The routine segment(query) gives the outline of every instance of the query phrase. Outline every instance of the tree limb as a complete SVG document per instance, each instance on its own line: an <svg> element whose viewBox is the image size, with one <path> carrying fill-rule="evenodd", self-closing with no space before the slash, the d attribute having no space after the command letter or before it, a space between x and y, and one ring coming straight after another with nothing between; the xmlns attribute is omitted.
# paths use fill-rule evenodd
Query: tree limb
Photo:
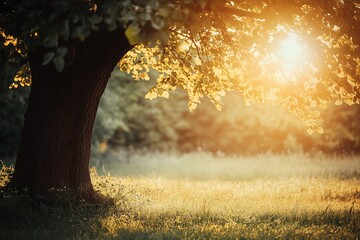
<svg viewBox="0 0 360 240"><path fill-rule="evenodd" d="M242 10L235 8L224 6L223 7L219 7L217 8L218 12L224 14L228 14L233 15L239 17L248 17L252 18L261 19L265 20L266 17L263 15L258 13L247 11Z"/></svg>

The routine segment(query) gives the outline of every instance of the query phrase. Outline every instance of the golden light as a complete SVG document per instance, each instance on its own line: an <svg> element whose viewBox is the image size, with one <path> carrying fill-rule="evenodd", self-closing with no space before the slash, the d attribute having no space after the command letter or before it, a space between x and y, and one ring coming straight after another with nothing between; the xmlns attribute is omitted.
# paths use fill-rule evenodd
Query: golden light
<svg viewBox="0 0 360 240"><path fill-rule="evenodd" d="M306 60L305 57L305 50L303 46L300 42L299 36L293 33L290 33L287 39L284 40L281 45L280 54L281 59L284 63L289 64L293 64L294 66L302 63Z"/></svg>
<svg viewBox="0 0 360 240"><path fill-rule="evenodd" d="M277 58L281 66L277 74L278 81L283 82L287 82L296 81L299 79L296 73L300 71L309 62L308 55L307 47L298 35L294 33L289 33L287 38L282 41L277 53Z"/></svg>

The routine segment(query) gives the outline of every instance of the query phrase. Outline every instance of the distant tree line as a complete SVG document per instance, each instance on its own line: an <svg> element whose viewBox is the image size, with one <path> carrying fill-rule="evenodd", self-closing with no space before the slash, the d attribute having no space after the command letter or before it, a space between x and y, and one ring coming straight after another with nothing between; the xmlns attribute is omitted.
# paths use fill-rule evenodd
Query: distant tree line
<svg viewBox="0 0 360 240"><path fill-rule="evenodd" d="M217 111L211 102L206 100L194 111L189 113L186 93L179 91L171 95L169 101L161 98L150 101L144 98L145 94L155 83L151 80L146 84L135 81L122 72L115 70L112 75L107 88L100 103L94 130L94 150L100 149L133 148L144 148L152 150L174 150L182 152L194 151L198 149L215 152L219 151L230 154L254 154L268 152L276 153L321 151L327 153L360 153L360 128L356 120L360 114L360 109L358 105L350 107L347 105L331 106L323 112L324 120L323 125L325 129L324 134L307 135L305 124L297 117L291 114L285 109L280 109L270 105L258 105L246 106L240 94L230 93L224 99L224 104L221 111Z"/></svg>

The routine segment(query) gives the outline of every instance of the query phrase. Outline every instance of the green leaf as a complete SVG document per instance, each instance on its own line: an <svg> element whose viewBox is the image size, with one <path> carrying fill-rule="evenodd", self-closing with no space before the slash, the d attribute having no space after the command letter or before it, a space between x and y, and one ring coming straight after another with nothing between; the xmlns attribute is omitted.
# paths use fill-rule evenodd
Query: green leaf
<svg viewBox="0 0 360 240"><path fill-rule="evenodd" d="M84 30L84 26L81 25L76 28L75 29L72 33L71 36L74 38L78 37L79 35L80 37L81 32L82 34Z"/></svg>
<svg viewBox="0 0 360 240"><path fill-rule="evenodd" d="M53 60L55 67L58 72L61 72L63 69L65 65L65 61L63 57L59 56L56 56Z"/></svg>
<svg viewBox="0 0 360 240"><path fill-rule="evenodd" d="M67 48L65 47L59 47L56 52L56 55L59 56L64 57L65 56L67 52Z"/></svg>
<svg viewBox="0 0 360 240"><path fill-rule="evenodd" d="M59 34L56 32L52 34L51 34L44 39L43 46L46 47L50 48L53 47L57 47L58 45Z"/></svg>
<svg viewBox="0 0 360 240"><path fill-rule="evenodd" d="M98 24L103 20L102 16L97 15L93 14L95 15L90 16L88 19L89 22L93 25Z"/></svg>
<svg viewBox="0 0 360 240"><path fill-rule="evenodd" d="M50 53L46 53L44 56L43 60L42 65L46 65L47 64L54 58L55 54L54 52L48 52Z"/></svg>
<svg viewBox="0 0 360 240"><path fill-rule="evenodd" d="M125 35L128 39L130 44L132 45L136 45L140 40L139 36L140 30L137 26L130 25L126 30L125 33Z"/></svg>

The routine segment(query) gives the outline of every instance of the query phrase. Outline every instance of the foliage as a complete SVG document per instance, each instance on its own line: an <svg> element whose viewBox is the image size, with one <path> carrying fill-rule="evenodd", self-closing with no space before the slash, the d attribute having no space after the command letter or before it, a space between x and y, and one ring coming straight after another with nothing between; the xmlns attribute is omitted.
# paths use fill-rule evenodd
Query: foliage
<svg viewBox="0 0 360 240"><path fill-rule="evenodd" d="M139 45L120 62L123 70L132 71L135 78L145 78L149 66L159 71L158 85L150 91L147 97L151 99L157 96L168 97L168 92L178 88L186 89L189 96L189 109L195 109L202 96L206 96L221 110L220 98L228 91L239 91L244 95L246 103L255 102L266 102L275 103L285 106L292 112L299 115L308 127L309 134L315 131L322 133L323 129L318 126L319 119L319 109L332 100L339 104L345 102L350 105L359 102L359 62L357 57L359 53L359 37L354 35L359 32L357 17L351 17L359 13L359 5L353 2L331 1L293 1L285 4L281 1L255 1L250 2L231 2L222 9L218 3L219 11L213 10L199 15L191 25L179 24L170 29L169 45L150 48L146 45ZM288 34L297 34L311 57L301 64L284 63L275 51ZM241 9L250 9L260 14L256 17L248 18L242 16ZM293 68L288 75L287 68ZM143 67L137 63L143 63Z"/></svg>
<svg viewBox="0 0 360 240"><path fill-rule="evenodd" d="M0 171L0 187L5 187L10 181L12 175L14 171L14 168L11 166L5 166L2 161L0 161L2 165Z"/></svg>
<svg viewBox="0 0 360 240"><path fill-rule="evenodd" d="M123 29L130 43L137 46L121 62L122 69L131 72L135 78L148 79L147 73L151 67L159 72L158 83L146 96L151 99L157 96L168 97L169 93L177 88L185 89L188 93L190 109L195 109L205 95L220 109L222 96L229 91L239 91L244 97L246 103L259 102L275 103L285 107L304 121L309 133L316 131L321 133L319 110L330 102L352 104L359 103L360 35L359 20L360 5L358 1L327 0L315 1L300 1L268 0L246 1L184 0L180 1L164 0L139 1L135 0L118 1L114 0L103 1L99 0L11 1L6 0L1 3L0 19L1 43L1 51L6 53L6 65L17 69L26 63L26 53L38 46L45 46L44 64L52 63L59 72L72 62L67 60L67 49L62 42L82 41L94 31L104 28L110 30ZM282 42L291 34L298 36L307 57L305 61L286 61L276 52ZM19 78L28 83L28 78L23 76Z"/></svg>
<svg viewBox="0 0 360 240"><path fill-rule="evenodd" d="M24 119L24 115L26 108L27 98L28 100L29 89L22 89L18 91L6 90L0 90L0 129L0 157L11 158L15 156L19 145L22 127Z"/></svg>
<svg viewBox="0 0 360 240"><path fill-rule="evenodd" d="M327 110L323 110L325 132L321 135L307 135L305 127L299 119L291 115L285 110L269 104L254 104L250 106L245 105L243 97L235 92L229 94L223 98L224 106L221 112L217 111L210 101L204 101L195 111L189 112L187 108L187 98L185 92L179 90L175 92L168 99L158 98L151 101L144 100L144 95L153 84L156 75L151 77L151 81L143 82L133 81L129 76L115 69L101 100L94 128L93 142L94 146L93 153L99 152L116 155L120 153L116 149L132 147L136 149L146 148L153 151L160 150L173 150L183 152L195 151L200 148L206 151L216 152L220 151L229 154L257 154L267 152L277 153L292 152L311 152L344 153L348 154L359 152L360 146L360 127L355 120L360 113L360 107L343 105L339 106L329 106ZM100 156L94 156L96 160Z"/></svg>
<svg viewBox="0 0 360 240"><path fill-rule="evenodd" d="M97 190L114 198L116 206L109 208L87 205L72 205L70 201L62 200L49 204L36 200L25 194L7 193L0 188L0 238L5 239L163 239L307 239L356 239L360 223L358 177L354 177L352 169L359 169L358 158L348 159L310 159L305 156L277 159L273 155L255 160L235 159L227 168L240 170L243 165L251 171L241 171L230 181L218 179L204 179L200 181L185 176L190 172L184 170L185 178L165 178L157 172L156 175L118 178L107 175L101 176L92 170L92 180ZM189 162L201 161L195 166L202 166L195 171L205 171L203 161L209 161L212 169L219 169L220 175L228 176L222 163L228 159L221 161L208 155L189 155ZM247 174L264 170L264 165L269 165L269 159L273 171L279 174L246 178ZM294 170L301 174L288 178L286 173ZM308 176L308 169L314 170L314 176ZM164 173L169 173L174 167L169 164L169 169ZM162 156L153 156L152 162ZM169 162L166 156L162 161ZM247 164L254 164L251 168ZM300 169L304 169L302 176ZM330 162L333 166L328 168Z"/></svg>
<svg viewBox="0 0 360 240"><path fill-rule="evenodd" d="M6 69L6 66L0 66L0 72L3 73L8 73L8 74L1 75L0 84L0 157L7 158L13 158L16 154L20 140L21 132L24 120L24 115L30 90L29 88L20 88L16 90L17 91L8 89L10 76L9 73ZM18 82L14 84L20 85Z"/></svg>

